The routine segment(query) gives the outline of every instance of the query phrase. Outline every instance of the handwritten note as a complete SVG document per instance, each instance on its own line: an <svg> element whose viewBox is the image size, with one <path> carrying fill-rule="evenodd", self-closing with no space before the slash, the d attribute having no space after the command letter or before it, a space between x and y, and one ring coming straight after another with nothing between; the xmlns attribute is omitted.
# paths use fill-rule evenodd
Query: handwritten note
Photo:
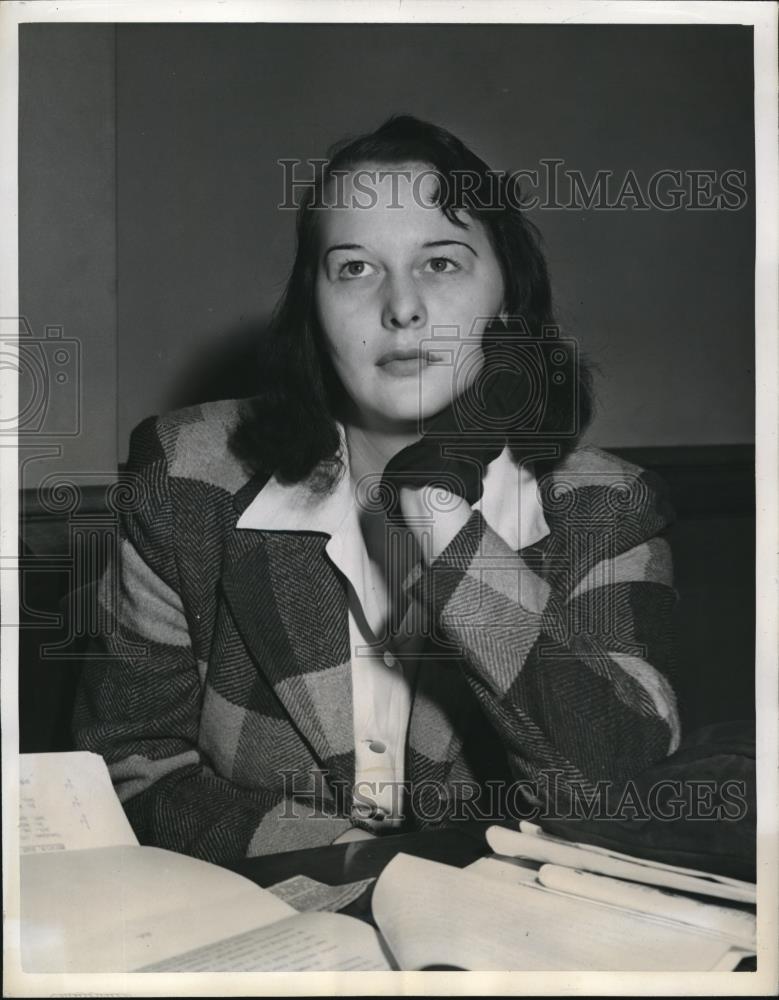
<svg viewBox="0 0 779 1000"><path fill-rule="evenodd" d="M19 825L20 854L43 853L111 846L136 845L137 841L123 809L114 792L106 764L100 756L86 752L25 754L20 756L20 802Z"/></svg>

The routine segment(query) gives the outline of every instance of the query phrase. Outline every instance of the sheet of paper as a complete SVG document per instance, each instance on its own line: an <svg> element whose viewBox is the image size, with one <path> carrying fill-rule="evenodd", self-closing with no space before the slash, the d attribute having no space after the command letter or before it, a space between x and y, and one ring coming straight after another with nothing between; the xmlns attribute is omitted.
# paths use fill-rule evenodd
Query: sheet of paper
<svg viewBox="0 0 779 1000"><path fill-rule="evenodd" d="M207 947L137 970L144 972L309 971L385 971L391 968L375 931L370 925L354 918L324 913L305 913L257 930L248 931Z"/></svg>
<svg viewBox="0 0 779 1000"><path fill-rule="evenodd" d="M733 971L736 967L743 959L751 957L753 953L751 951L734 948L723 957L721 962L711 971Z"/></svg>
<svg viewBox="0 0 779 1000"><path fill-rule="evenodd" d="M496 854L524 858L542 863L549 863L676 890L752 904L756 902L756 885L731 879L726 882L699 872L690 875L686 869L679 873L668 866L655 865L625 856L618 857L599 851L590 851L586 846L569 843L549 836L524 833L493 825L487 832L487 842Z"/></svg>
<svg viewBox="0 0 779 1000"><path fill-rule="evenodd" d="M731 947L727 942L671 923L527 884L502 884L477 874L399 853L389 864L378 880L373 896L373 915L400 967L409 970L438 965L476 970L575 971L704 971L720 967Z"/></svg>
<svg viewBox="0 0 779 1000"><path fill-rule="evenodd" d="M155 848L134 846L25 855L21 859L21 930L22 966L26 972L114 972L130 970L296 914L294 909L254 883L230 871L184 855Z"/></svg>
<svg viewBox="0 0 779 1000"><path fill-rule="evenodd" d="M478 859L470 865L466 866L464 870L483 877L506 884L536 883L539 866L525 865L517 861L492 857L484 857Z"/></svg>
<svg viewBox="0 0 779 1000"><path fill-rule="evenodd" d="M336 912L344 908L360 896L376 879L369 878L341 885L331 886L303 875L299 875L287 879L270 887L268 891L301 912L316 911L325 911Z"/></svg>
<svg viewBox="0 0 779 1000"><path fill-rule="evenodd" d="M116 795L105 763L99 755L86 752L23 754L19 757L20 777L20 812L19 819L20 853L27 854L66 851L89 848L128 845L137 845L137 840Z"/></svg>
<svg viewBox="0 0 779 1000"><path fill-rule="evenodd" d="M522 819L519 824L519 832L532 834L539 837L542 841L575 847L596 854L602 855L614 859L626 861L656 870L706 878L724 885L730 885L740 889L755 890L754 884L735 878L715 873L711 873L692 868L679 866L622 853L612 849L582 842L571 842L545 831L538 825Z"/></svg>

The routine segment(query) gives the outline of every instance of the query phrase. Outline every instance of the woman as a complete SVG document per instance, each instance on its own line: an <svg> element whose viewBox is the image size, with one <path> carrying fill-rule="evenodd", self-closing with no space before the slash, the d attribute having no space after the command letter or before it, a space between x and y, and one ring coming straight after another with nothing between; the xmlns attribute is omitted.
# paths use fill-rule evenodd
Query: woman
<svg viewBox="0 0 779 1000"><path fill-rule="evenodd" d="M665 504L645 473L602 452L576 445L590 414L589 381L572 344L555 334L547 270L535 235L505 183L449 132L403 115L338 148L298 214L298 254L262 360L260 393L252 400L212 403L142 422L132 435L127 475L139 501L123 519L120 549L100 588L105 621L98 656L88 659L74 724L77 745L102 754L140 841L219 861L448 822L470 815L530 815L534 809L569 809L603 782L620 782L677 748L680 726L667 674L672 587Z"/></svg>

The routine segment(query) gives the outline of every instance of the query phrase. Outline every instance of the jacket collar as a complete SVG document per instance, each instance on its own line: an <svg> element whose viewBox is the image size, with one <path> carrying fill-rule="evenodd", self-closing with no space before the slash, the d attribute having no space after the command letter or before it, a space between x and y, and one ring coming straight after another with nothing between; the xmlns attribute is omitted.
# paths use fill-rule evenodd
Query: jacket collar
<svg viewBox="0 0 779 1000"><path fill-rule="evenodd" d="M296 483L284 483L273 474L242 513L236 525L237 529L272 531L319 533L332 536L337 534L354 505L347 466L331 492L323 492L315 490L311 477Z"/></svg>

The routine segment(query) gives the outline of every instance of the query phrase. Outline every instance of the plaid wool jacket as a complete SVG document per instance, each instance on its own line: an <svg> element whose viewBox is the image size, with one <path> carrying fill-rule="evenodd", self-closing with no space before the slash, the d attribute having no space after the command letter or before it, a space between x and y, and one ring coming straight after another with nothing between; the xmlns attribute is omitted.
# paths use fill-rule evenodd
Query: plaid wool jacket
<svg viewBox="0 0 779 1000"><path fill-rule="evenodd" d="M239 517L262 487L231 452L227 440L241 413L242 401L221 401L145 420L133 431L123 483L133 502L123 504L116 551L98 585L101 631L87 652L74 718L75 745L102 754L139 841L218 862L329 843L350 826L354 762L350 651L344 581L324 550L328 535L301 531L235 530ZM578 448L538 484L549 535L516 553L491 529L478 509L435 561L415 566L404 587L427 612L429 640L416 672L406 752L407 829L450 822L453 808L491 780L522 781L525 798L542 806L552 772L556 791L626 779L674 750L680 739L678 715L671 685L670 617L675 598L666 530L672 517L659 484L649 474L596 448Z"/></svg>

